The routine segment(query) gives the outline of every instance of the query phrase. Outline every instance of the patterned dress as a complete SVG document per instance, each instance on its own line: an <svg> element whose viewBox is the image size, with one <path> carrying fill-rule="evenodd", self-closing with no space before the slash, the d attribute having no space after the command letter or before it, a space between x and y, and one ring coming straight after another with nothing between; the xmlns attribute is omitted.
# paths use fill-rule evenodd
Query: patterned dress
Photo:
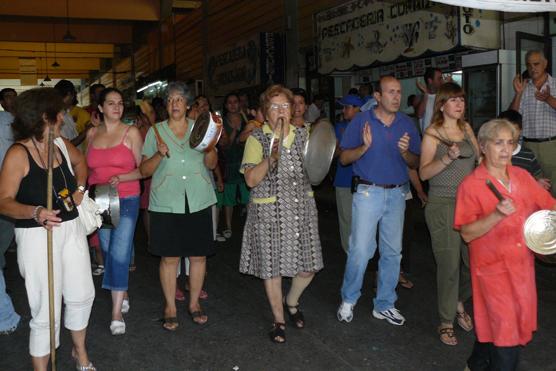
<svg viewBox="0 0 556 371"><path fill-rule="evenodd" d="M283 147L279 163L264 178L260 183L251 190L251 196L243 238L239 269L241 273L249 274L264 279L280 276L291 277L295 276L300 272L316 272L323 268L322 252L318 230L317 210L311 186L303 168L303 150L308 137L308 127L296 128L290 125L290 131L294 130L294 137L290 147ZM269 156L271 134L268 129L256 128L251 135L262 147L262 157L265 161ZM244 156L243 170L254 167L258 163L249 163Z"/></svg>

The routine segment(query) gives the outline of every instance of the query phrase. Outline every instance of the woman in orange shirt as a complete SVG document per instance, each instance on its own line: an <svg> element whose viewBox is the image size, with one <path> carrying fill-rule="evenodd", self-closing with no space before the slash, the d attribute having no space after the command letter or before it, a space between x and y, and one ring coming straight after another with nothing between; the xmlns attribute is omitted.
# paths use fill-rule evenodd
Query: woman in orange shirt
<svg viewBox="0 0 556 371"><path fill-rule="evenodd" d="M533 332L537 329L537 302L533 253L527 248L522 231L525 220L534 212L540 209L556 209L556 201L547 191L543 189L527 171L511 165L511 159L514 146L514 128L508 121L497 119L483 124L477 137L485 160L459 186L457 194L454 227L460 231L463 239L469 244L470 266L472 283L475 327L477 338L472 354L467 363L470 370L515 370L518 364L520 347L531 341ZM493 183L503 197L500 202L485 184L487 180Z"/></svg>

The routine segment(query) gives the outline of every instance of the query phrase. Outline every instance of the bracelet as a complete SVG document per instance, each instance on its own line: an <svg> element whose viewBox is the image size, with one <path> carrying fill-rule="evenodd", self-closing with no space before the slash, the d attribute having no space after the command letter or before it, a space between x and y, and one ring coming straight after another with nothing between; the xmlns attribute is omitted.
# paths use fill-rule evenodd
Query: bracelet
<svg viewBox="0 0 556 371"><path fill-rule="evenodd" d="M40 205L39 205L35 207L33 211L32 218L39 224L41 224L38 218L41 210L45 208L44 207Z"/></svg>

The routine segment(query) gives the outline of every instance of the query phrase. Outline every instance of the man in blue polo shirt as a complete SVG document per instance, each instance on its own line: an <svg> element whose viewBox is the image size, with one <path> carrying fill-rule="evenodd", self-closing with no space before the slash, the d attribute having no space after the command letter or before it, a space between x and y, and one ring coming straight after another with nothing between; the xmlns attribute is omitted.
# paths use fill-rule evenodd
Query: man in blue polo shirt
<svg viewBox="0 0 556 371"><path fill-rule="evenodd" d="M337 209L342 249L347 253L350 233L352 200L351 186L352 176L352 165L342 165L338 159L334 182ZM336 123L335 130L337 141L337 149L336 155L340 155L342 151L339 144L348 125L355 115L360 112L360 108L363 104L363 100L356 95L348 94L337 102L343 106L343 115L344 121Z"/></svg>
<svg viewBox="0 0 556 371"><path fill-rule="evenodd" d="M405 319L394 306L397 296L395 291L399 278L405 205L405 196L409 189L407 168L418 168L420 152L420 140L418 132L411 119L404 114L398 112L401 104L401 83L391 75L380 78L377 90L374 94L378 104L377 108L357 114L347 128L342 139L340 161L345 165L353 163L353 175L359 178L359 183L353 197L351 231L348 254L341 293L342 301L337 313L338 320L349 322L353 319L353 308L361 294L362 283L368 262L374 255L377 247L376 236L378 227L380 241L378 245L380 253L377 292L374 302L373 316L394 325L404 325Z"/></svg>

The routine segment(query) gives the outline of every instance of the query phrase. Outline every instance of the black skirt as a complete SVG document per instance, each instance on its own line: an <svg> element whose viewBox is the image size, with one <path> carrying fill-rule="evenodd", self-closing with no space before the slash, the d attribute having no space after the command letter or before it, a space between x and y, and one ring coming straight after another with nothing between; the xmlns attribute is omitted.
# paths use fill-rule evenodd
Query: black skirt
<svg viewBox="0 0 556 371"><path fill-rule="evenodd" d="M213 238L212 211L210 207L194 213L178 214L149 211L150 215L150 251L153 255L169 257L209 256L215 254L215 243Z"/></svg>

